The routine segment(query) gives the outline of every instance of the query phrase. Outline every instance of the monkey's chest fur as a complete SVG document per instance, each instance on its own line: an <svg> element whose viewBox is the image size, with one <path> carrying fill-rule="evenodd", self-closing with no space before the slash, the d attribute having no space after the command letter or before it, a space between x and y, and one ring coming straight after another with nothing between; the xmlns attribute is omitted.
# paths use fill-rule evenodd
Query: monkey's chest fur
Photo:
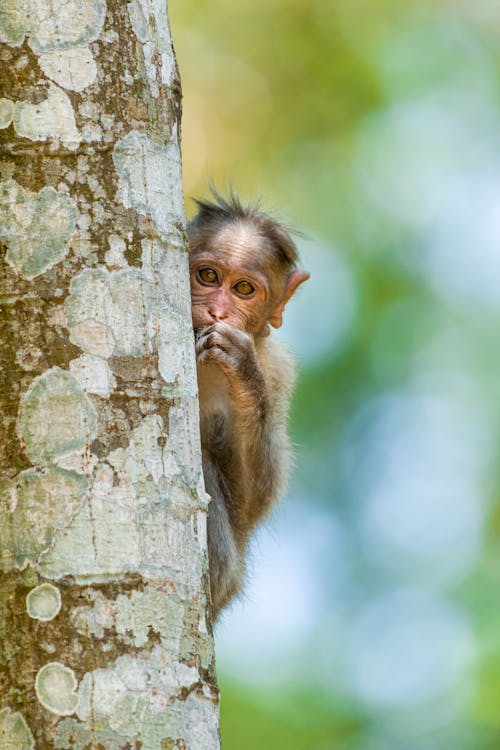
<svg viewBox="0 0 500 750"><path fill-rule="evenodd" d="M230 437L233 427L233 414L228 382L224 374L217 365L205 365L198 366L202 371L198 378L199 390L200 420L200 427L202 448L204 452L208 452L215 460L224 462L225 456L230 449Z"/></svg>

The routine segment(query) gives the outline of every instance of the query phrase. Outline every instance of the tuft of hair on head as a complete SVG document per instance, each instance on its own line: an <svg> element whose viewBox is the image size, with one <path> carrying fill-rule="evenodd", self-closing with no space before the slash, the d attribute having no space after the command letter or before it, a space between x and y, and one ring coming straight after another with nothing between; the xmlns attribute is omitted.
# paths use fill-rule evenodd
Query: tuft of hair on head
<svg viewBox="0 0 500 750"><path fill-rule="evenodd" d="M272 215L261 210L260 201L244 204L232 186L229 187L228 196L224 197L211 183L210 189L213 199L194 199L198 209L197 213L188 224L187 228L190 239L195 239L197 235L201 234L206 237L207 233L212 236L220 231L229 224L247 223L253 226L260 236L270 244L276 254L279 261L290 269L294 269L299 259L297 247L291 236L298 233Z"/></svg>

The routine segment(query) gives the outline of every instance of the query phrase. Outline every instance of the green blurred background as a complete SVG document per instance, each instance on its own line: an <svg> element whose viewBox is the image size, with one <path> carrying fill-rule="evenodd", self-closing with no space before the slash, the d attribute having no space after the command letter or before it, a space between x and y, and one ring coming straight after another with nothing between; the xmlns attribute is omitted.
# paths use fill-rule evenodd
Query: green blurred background
<svg viewBox="0 0 500 750"><path fill-rule="evenodd" d="M216 636L222 703L222 733L224 750L498 750L500 746L500 484L496 466L500 431L500 7L497 0L439 0L412 3L401 0L172 0L169 11L184 92L183 151L186 196L206 195L209 178L222 190L231 180L245 199L257 197L305 234L299 241L304 266L313 276L287 310L283 335L300 359L301 375L293 407L292 430L297 447L296 467L288 498L256 540L246 601L236 603L220 624Z"/></svg>

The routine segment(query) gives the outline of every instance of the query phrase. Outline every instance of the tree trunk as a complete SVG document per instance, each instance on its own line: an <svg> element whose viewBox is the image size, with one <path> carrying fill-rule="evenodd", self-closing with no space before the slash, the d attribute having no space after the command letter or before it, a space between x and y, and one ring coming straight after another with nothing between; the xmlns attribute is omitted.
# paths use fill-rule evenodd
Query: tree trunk
<svg viewBox="0 0 500 750"><path fill-rule="evenodd" d="M211 629L207 617L206 499L202 479L179 148L180 87L169 31L165 0L5 0L0 13L2 163L0 167L0 306L0 749L18 750L83 749L210 750L218 747L218 705Z"/></svg>

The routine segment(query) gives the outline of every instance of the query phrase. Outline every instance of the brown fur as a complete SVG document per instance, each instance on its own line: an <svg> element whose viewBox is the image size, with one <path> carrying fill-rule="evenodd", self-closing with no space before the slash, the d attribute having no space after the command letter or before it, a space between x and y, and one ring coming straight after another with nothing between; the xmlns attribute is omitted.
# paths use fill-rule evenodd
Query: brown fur
<svg viewBox="0 0 500 750"><path fill-rule="evenodd" d="M250 534L284 490L290 462L290 447L286 425L289 398L293 387L295 369L292 358L281 345L268 336L268 324L279 326L285 302L308 275L294 269L298 253L285 227L255 207L244 207L233 193L227 201L215 193L216 202L198 201L199 213L188 226L191 251L193 323L195 327L200 405L200 422L205 484L212 501L209 507L208 539L213 617L240 591L245 575L245 560ZM238 294L238 282L242 278L254 288L250 296Z"/></svg>

